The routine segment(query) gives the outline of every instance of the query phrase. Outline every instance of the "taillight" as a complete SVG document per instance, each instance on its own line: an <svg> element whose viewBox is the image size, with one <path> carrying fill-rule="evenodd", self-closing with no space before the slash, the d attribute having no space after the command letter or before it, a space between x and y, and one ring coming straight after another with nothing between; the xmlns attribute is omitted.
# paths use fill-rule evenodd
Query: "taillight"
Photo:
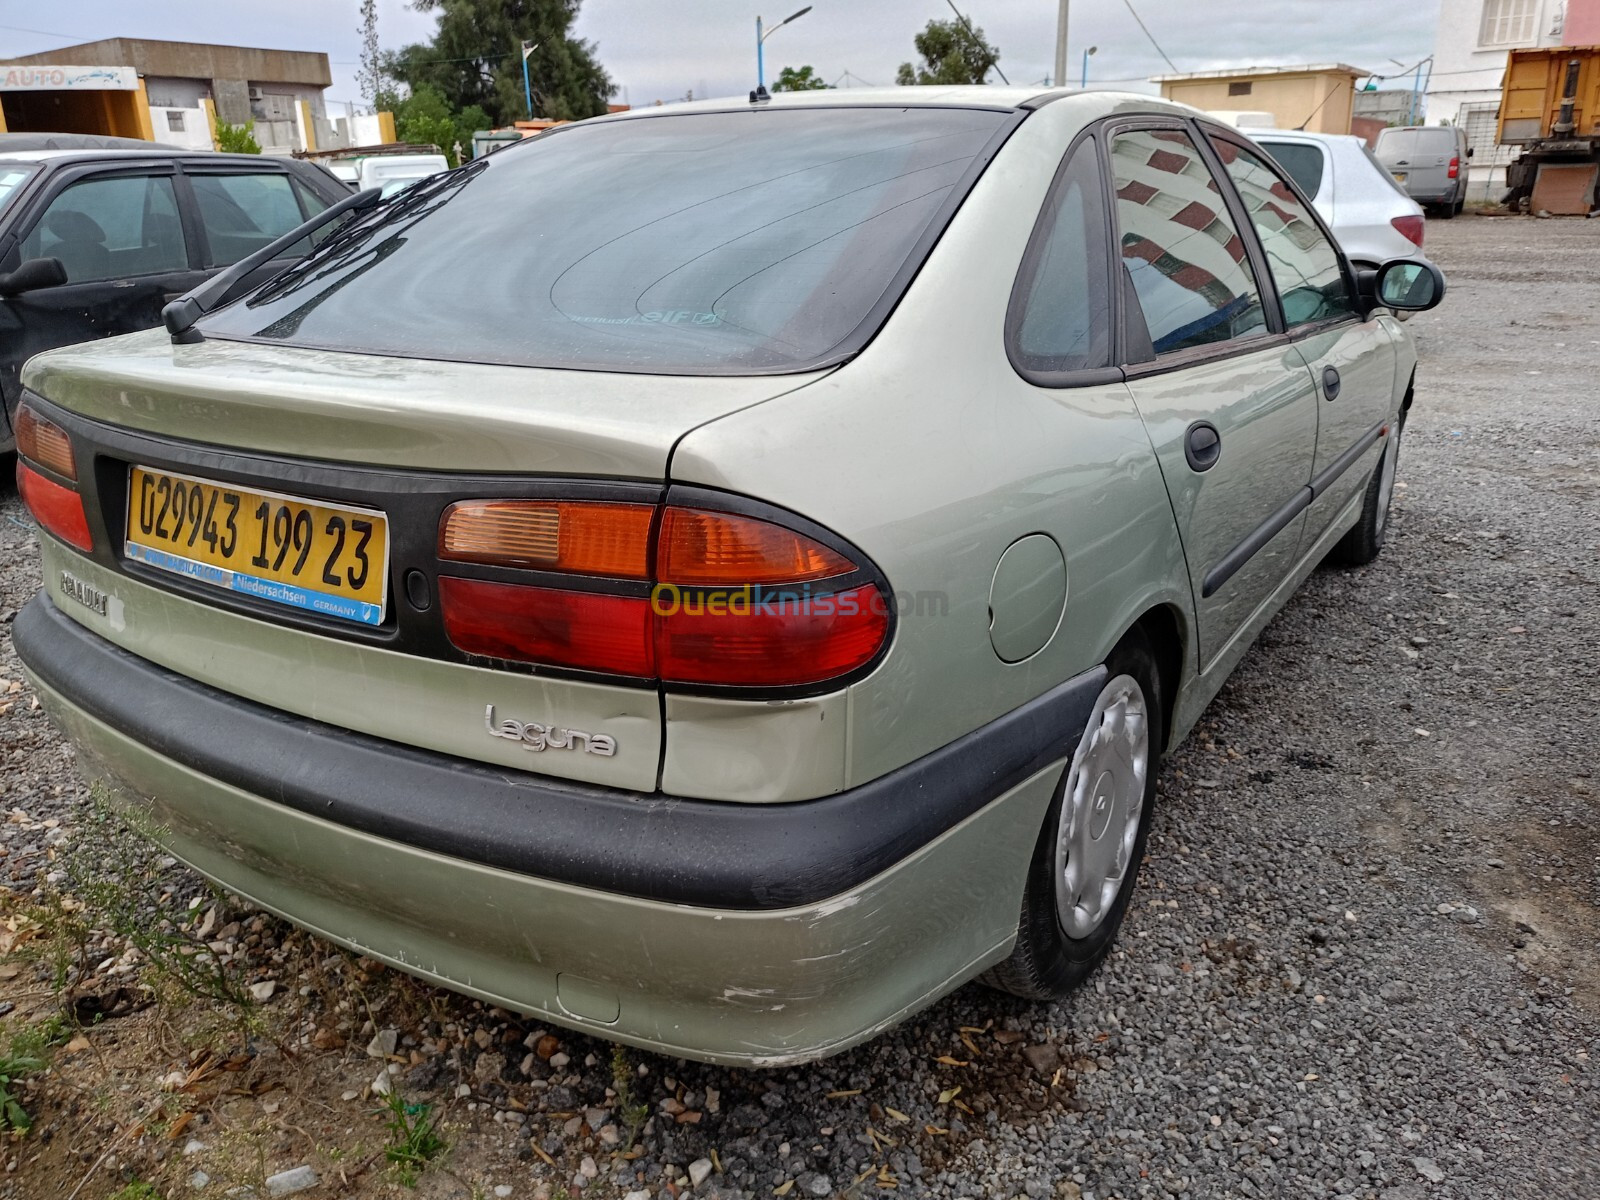
<svg viewBox="0 0 1600 1200"><path fill-rule="evenodd" d="M1448 178L1455 179L1459 176L1460 161L1459 157L1452 157L1449 164L1448 173Z"/></svg>
<svg viewBox="0 0 1600 1200"><path fill-rule="evenodd" d="M656 509L653 505L626 503L471 500L452 505L441 522L439 552L440 558L611 577L647 579L649 535Z"/></svg>
<svg viewBox="0 0 1600 1200"><path fill-rule="evenodd" d="M439 580L441 607L448 636L459 649L469 654L639 677L653 677L649 599L443 576Z"/></svg>
<svg viewBox="0 0 1600 1200"><path fill-rule="evenodd" d="M440 559L571 575L572 586L551 585L548 574L536 584L440 575L439 593L446 630L453 644L468 654L683 684L771 688L816 684L848 674L874 660L888 638L889 600L865 566L841 550L775 520L709 509L584 501L474 501L453 504L440 523Z"/></svg>
<svg viewBox="0 0 1600 1200"><path fill-rule="evenodd" d="M44 529L71 545L85 552L93 551L93 542L81 497L77 492L43 476L19 458L16 473L18 491L30 512Z"/></svg>
<svg viewBox="0 0 1600 1200"><path fill-rule="evenodd" d="M20 455L68 480L76 481L77 476L74 451L68 434L59 426L39 416L30 405L24 404L17 410L15 424L17 448Z"/></svg>
<svg viewBox="0 0 1600 1200"><path fill-rule="evenodd" d="M82 499L78 492L41 474L30 463L43 467L57 475L75 483L77 479L75 455L69 435L59 426L38 415L30 405L23 403L15 413L14 428L18 453L16 476L18 492L26 506L42 528L76 548L88 552L93 551L93 541Z"/></svg>
<svg viewBox="0 0 1600 1200"><path fill-rule="evenodd" d="M1422 246L1424 238L1425 218L1419 215L1408 215L1400 217L1393 218L1391 224L1399 232L1418 247Z"/></svg>

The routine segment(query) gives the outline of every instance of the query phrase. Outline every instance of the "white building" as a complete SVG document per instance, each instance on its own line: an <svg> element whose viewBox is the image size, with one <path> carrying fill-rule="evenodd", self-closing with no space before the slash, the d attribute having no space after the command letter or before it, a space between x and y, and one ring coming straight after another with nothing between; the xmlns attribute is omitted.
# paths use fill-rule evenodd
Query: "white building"
<svg viewBox="0 0 1600 1200"><path fill-rule="evenodd" d="M1496 146L1497 116L1507 56L1511 49L1562 45L1567 0L1444 0L1440 5L1432 70L1427 87L1427 124L1447 123L1464 127L1473 153L1469 175L1469 200L1498 200L1504 191L1505 167L1518 155L1518 148Z"/></svg>

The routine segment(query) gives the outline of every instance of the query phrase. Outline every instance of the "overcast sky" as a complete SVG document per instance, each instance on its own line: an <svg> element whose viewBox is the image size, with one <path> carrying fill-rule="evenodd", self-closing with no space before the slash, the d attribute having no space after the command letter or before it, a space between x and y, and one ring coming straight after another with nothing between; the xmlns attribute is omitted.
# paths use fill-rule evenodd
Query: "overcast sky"
<svg viewBox="0 0 1600 1200"><path fill-rule="evenodd" d="M1367 71L1395 73L1432 52L1439 0L1132 0L1156 40L1181 72L1230 66L1341 61ZM0 57L25 54L103 37L126 36L322 51L333 61L329 105L360 98L355 85L359 0L0 0ZM597 44L599 58L619 86L618 100L639 104L695 96L737 94L755 86L754 21L759 13L771 26L804 5L804 0L584 0L576 34ZM915 58L912 37L928 20L950 18L948 0L816 0L811 12L766 41L769 84L783 65L811 64L825 80L889 85L900 62ZM1170 70L1120 0L1072 0L1068 80L1076 83L1084 48L1099 47L1090 64L1090 82L1155 91L1144 79ZM1057 0L956 0L960 7L1001 51L1000 67L1014 84L1039 83L1052 71ZM379 35L386 50L429 37L435 18L411 10L403 0L379 0Z"/></svg>

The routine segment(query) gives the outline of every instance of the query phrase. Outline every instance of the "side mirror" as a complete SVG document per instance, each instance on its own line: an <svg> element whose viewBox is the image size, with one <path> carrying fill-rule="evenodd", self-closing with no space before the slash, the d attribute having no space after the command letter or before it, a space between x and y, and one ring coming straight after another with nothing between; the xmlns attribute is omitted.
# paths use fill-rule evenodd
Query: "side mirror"
<svg viewBox="0 0 1600 1200"><path fill-rule="evenodd" d="M59 258L50 257L29 259L21 263L14 271L0 275L0 296L12 296L35 290L63 285L68 282L67 271Z"/></svg>
<svg viewBox="0 0 1600 1200"><path fill-rule="evenodd" d="M1473 148L1469 147L1466 152L1467 158L1472 158L1474 154Z"/></svg>
<svg viewBox="0 0 1600 1200"><path fill-rule="evenodd" d="M1373 284L1373 295L1378 305L1398 310L1419 312L1431 309L1438 305L1445 295L1446 281L1441 271L1431 262L1415 259L1397 259L1384 264L1377 270Z"/></svg>

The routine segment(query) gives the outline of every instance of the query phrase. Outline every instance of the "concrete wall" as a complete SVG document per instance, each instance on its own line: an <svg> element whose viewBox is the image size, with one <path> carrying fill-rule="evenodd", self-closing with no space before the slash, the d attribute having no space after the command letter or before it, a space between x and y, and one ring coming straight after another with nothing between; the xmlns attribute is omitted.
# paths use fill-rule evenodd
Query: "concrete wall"
<svg viewBox="0 0 1600 1200"><path fill-rule="evenodd" d="M203 100L211 95L210 80L152 76L146 76L145 83L152 107L173 108L198 108Z"/></svg>
<svg viewBox="0 0 1600 1200"><path fill-rule="evenodd" d="M150 110L154 138L159 143L194 150L212 150L214 146L207 113L202 106L159 106L152 103Z"/></svg>
<svg viewBox="0 0 1600 1200"><path fill-rule="evenodd" d="M197 79L234 79L328 87L332 82L328 56L322 53L124 38L110 38L12 59L17 63L85 64L135 67L142 75Z"/></svg>
<svg viewBox="0 0 1600 1200"><path fill-rule="evenodd" d="M1303 125L1313 131L1343 134L1349 132L1354 93L1353 78L1343 74L1280 74L1254 75L1244 71L1232 76L1161 82L1162 96L1206 110L1243 110L1272 112L1279 128L1294 129ZM1230 94L1230 85L1249 84L1250 92L1242 95Z"/></svg>

